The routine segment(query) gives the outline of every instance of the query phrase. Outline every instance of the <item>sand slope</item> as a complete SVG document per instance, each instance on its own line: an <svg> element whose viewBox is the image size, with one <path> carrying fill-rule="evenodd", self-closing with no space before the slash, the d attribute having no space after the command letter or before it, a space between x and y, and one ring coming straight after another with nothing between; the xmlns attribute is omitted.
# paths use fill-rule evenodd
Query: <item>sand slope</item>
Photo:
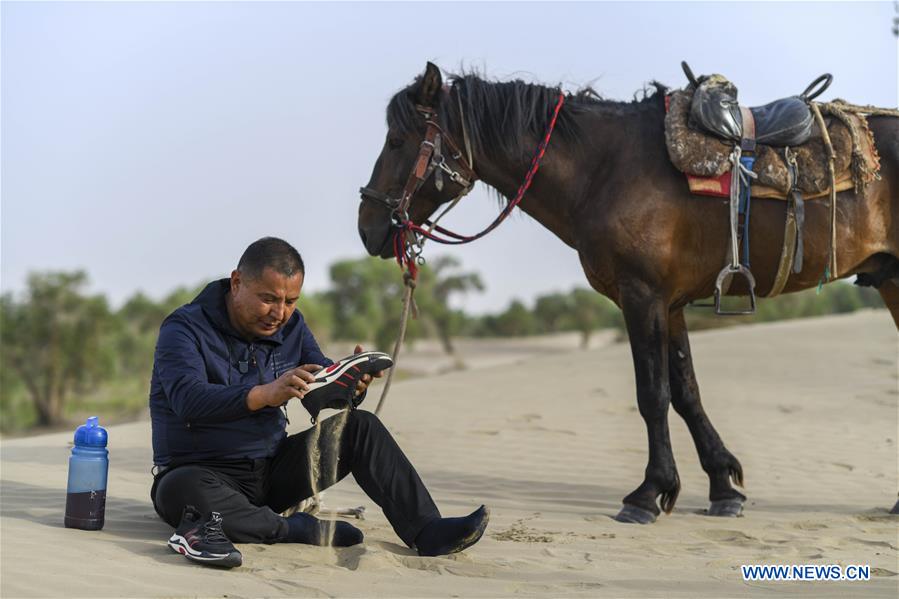
<svg viewBox="0 0 899 599"><path fill-rule="evenodd" d="M897 493L897 398L897 334L887 311L882 311L699 333L693 336L694 355L706 409L726 443L744 464L749 502L743 519L715 519L703 516L708 486L685 426L675 413L671 415L672 438L683 487L676 511L651 526L622 525L612 520L622 498L640 482L645 464L646 433L636 408L630 352L626 345L612 345L584 352L556 350L519 362L395 383L383 417L419 469L445 515L460 515L486 502L494 514L485 539L466 553L444 558L421 558L400 544L377 507L348 479L329 491L325 501L332 506L367 505L365 545L339 550L287 545L242 545L245 566L226 573L193 565L165 548L170 529L156 518L149 501L149 423L143 422L111 427L111 471L106 528L97 534L62 528L69 432L2 442L0 568L2 596L352 596L711 596L896 596L899 591L899 518L886 513ZM870 564L873 576L869 582L742 582L739 565L751 563ZM299 406L290 407L296 431L307 421Z"/></svg>

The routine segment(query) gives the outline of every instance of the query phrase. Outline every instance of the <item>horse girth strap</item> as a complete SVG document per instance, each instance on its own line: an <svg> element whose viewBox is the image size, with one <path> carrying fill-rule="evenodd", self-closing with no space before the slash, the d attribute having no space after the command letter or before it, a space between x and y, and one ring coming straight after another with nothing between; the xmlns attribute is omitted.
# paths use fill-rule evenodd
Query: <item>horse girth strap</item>
<svg viewBox="0 0 899 599"><path fill-rule="evenodd" d="M789 277L796 253L798 236L801 232L798 227L795 199L791 197L788 203L785 222L784 235L784 240L776 274L771 288L765 297L770 298L776 297L782 292L785 287Z"/></svg>

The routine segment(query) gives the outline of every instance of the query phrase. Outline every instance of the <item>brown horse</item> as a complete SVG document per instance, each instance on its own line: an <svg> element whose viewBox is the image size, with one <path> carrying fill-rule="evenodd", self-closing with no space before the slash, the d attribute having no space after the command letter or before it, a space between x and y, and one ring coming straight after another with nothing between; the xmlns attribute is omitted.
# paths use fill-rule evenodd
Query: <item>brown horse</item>
<svg viewBox="0 0 899 599"><path fill-rule="evenodd" d="M670 443L667 417L670 404L685 421L694 440L702 466L710 480L710 515L737 516L746 498L731 485L742 485L743 471L738 459L728 450L702 408L683 313L687 303L712 295L717 274L724 264L729 235L727 200L692 196L683 175L673 167L667 155L664 130L665 88L655 83L656 92L639 101L624 103L601 100L590 89L567 95L541 167L519 207L577 251L590 286L615 302L623 311L633 355L639 411L648 429L649 454L643 482L625 498L618 520L647 523L673 508L681 486ZM455 139L458 147L470 146L473 174L508 200L514 196L550 120L560 90L518 81L488 82L473 74L454 76L445 88L439 69L429 63L424 73L393 97L387 109L388 133L359 207L358 228L368 253L393 258L398 204L405 191L410 191L409 220L420 224L462 190L460 181L451 177L438 184L434 174L410 187L408 183L427 132L426 119L440 123L444 138ZM881 160L880 178L867 186L863 195L838 193L837 218L838 278L864 273L860 280L876 286L899 327L899 118L880 116L869 119ZM761 294L773 285L782 246L786 202L754 199L750 227L752 268ZM797 291L818 285L827 264L830 246L830 210L828 200L806 202L804 264L801 273L791 275L784 292ZM446 171L468 173L467 151L443 152ZM735 282L728 294L745 294L748 288Z"/></svg>

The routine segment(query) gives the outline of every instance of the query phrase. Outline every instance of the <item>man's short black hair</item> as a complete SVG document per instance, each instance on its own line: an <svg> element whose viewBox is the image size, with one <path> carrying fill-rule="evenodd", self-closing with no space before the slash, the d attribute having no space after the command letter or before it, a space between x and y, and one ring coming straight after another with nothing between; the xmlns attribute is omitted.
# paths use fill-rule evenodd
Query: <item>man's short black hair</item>
<svg viewBox="0 0 899 599"><path fill-rule="evenodd" d="M305 274L305 269L303 261L297 250L287 242L281 239L273 237L264 237L250 244L241 257L238 264L237 269L240 273L252 279L258 279L266 267L271 268L280 274L291 277L298 273Z"/></svg>

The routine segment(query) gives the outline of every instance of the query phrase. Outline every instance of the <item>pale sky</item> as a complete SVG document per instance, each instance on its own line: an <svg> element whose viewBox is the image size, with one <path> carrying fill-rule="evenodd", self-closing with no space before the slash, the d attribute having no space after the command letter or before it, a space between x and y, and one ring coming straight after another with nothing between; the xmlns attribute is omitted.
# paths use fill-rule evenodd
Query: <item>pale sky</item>
<svg viewBox="0 0 899 599"><path fill-rule="evenodd" d="M106 293L116 306L138 289L158 298L178 286L227 275L248 243L264 235L281 236L296 245L307 263L306 291L327 287L327 266L335 260L365 255L356 231L359 186L366 184L385 135L384 110L391 95L411 81L430 59L447 71L474 65L495 79L518 77L574 89L588 83L609 99L628 100L652 78L677 88L685 83L678 63L686 58L696 73L722 72L739 86L741 102L753 105L797 93L822 72L832 72L835 81L824 97L893 107L897 106L897 42L891 31L894 3L391 3L1 3L2 24L0 190L1 197L0 290L21 291L28 271L84 268L89 273L94 291ZM575 253L523 213L473 245L448 249L428 245L426 255L452 253L483 276L488 289L460 304L473 313L500 310L514 297L530 302L539 294L586 284ZM497 204L480 185L444 223L464 233L475 233L495 217Z"/></svg>

